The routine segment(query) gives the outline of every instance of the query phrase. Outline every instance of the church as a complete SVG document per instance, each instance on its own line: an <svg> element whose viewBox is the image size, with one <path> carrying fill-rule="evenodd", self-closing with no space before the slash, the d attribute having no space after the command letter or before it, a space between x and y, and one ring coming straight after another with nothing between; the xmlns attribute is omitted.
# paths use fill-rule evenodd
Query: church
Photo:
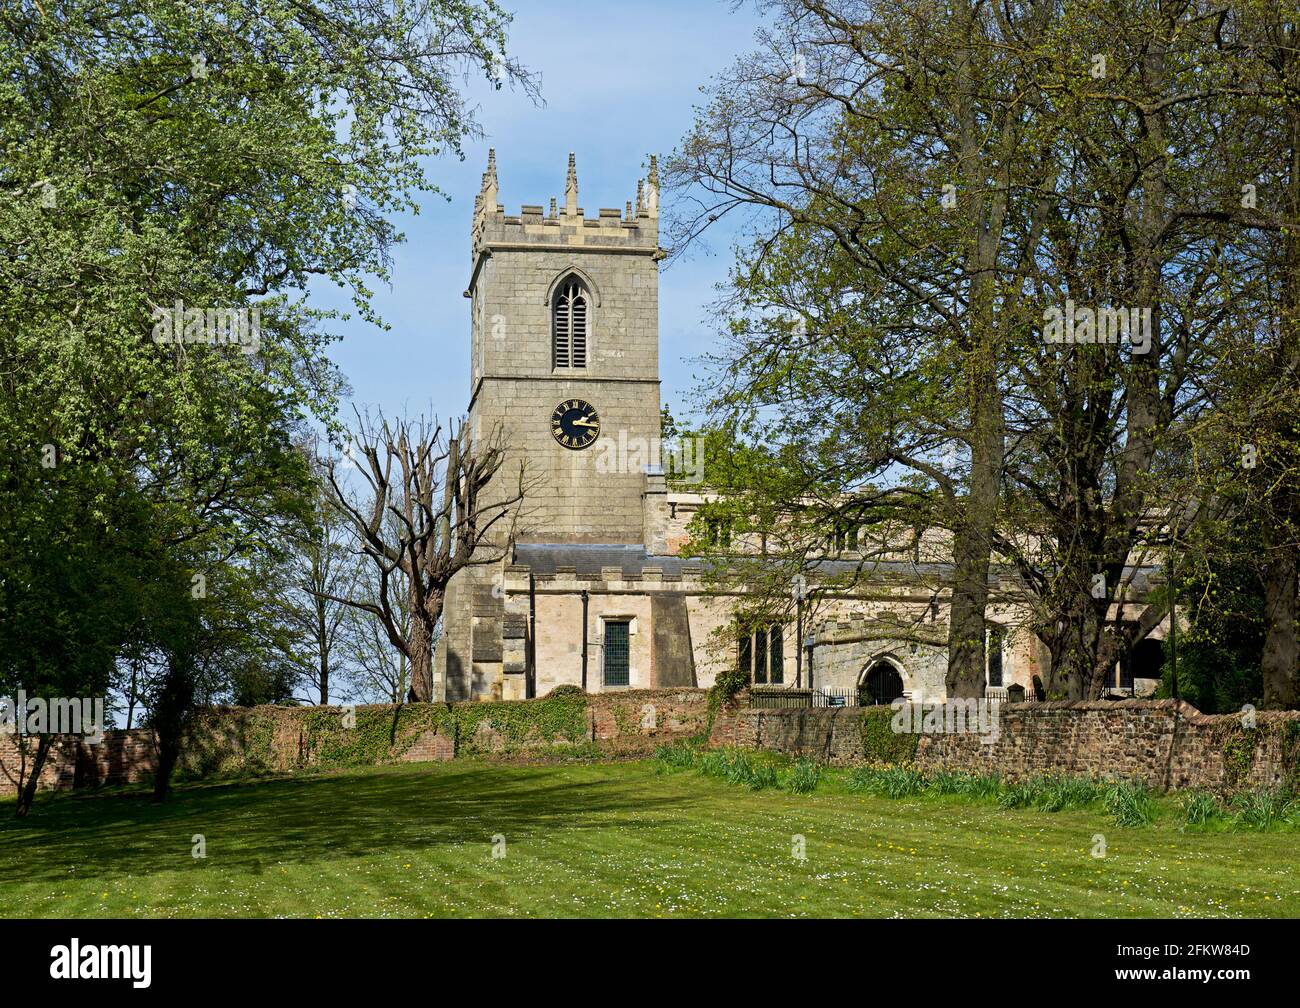
<svg viewBox="0 0 1300 1008"><path fill-rule="evenodd" d="M656 159L624 208L603 208L590 218L580 205L576 158L570 153L562 206L523 205L517 215L507 215L499 197L495 152L491 152L474 209L468 298L471 312L471 376L467 428L472 441L498 436L507 456L497 478L514 478L523 462L533 482L506 538L497 544L501 561L465 567L449 583L435 665L435 696L444 701L529 698L569 683L590 692L643 688L709 687L721 669L739 667L756 687L812 687L848 701L887 702L903 695L921 703L945 700L947 607L941 542L929 557L911 551L871 562L866 583L831 596L804 625L769 625L741 635L734 630L734 596L706 584L700 559L681 555L691 519L705 498L668 485L660 460L634 448L659 444L661 413L658 324L660 191ZM994 582L988 633L988 696L1000 696L1015 683L1029 690L1048 658L1012 582ZM823 568L831 573L861 561L854 541L834 543ZM1133 676L1117 669L1116 688L1134 689Z"/></svg>

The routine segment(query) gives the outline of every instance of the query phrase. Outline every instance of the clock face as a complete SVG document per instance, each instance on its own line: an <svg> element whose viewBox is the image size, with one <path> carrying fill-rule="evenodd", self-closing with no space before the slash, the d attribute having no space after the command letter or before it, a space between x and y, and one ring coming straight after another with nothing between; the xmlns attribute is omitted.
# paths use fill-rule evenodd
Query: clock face
<svg viewBox="0 0 1300 1008"><path fill-rule="evenodd" d="M589 447L599 436L599 416L592 404L580 399L570 399L560 403L553 412L551 419L552 434L558 443L569 449L579 450Z"/></svg>

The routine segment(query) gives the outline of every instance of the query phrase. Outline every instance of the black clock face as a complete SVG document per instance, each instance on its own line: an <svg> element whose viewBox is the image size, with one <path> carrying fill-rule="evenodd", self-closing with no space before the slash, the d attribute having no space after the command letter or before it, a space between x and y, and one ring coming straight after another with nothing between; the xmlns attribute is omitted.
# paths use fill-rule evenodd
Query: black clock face
<svg viewBox="0 0 1300 1008"><path fill-rule="evenodd" d="M567 448L577 450L589 447L599 436L599 416L595 408L588 402L578 399L570 399L560 403L553 412L551 419L552 434L558 443Z"/></svg>

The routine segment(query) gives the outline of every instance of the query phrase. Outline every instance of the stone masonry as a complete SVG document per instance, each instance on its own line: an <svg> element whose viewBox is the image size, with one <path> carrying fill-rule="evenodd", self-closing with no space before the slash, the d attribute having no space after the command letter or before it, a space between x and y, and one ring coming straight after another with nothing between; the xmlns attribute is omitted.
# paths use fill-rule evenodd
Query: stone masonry
<svg viewBox="0 0 1300 1008"><path fill-rule="evenodd" d="M190 776L217 772L203 767L224 766L259 772L286 772L331 764L310 744L305 722L330 711L331 707L269 707L204 709L197 718L182 755L181 766ZM648 756L657 745L702 733L707 727L707 691L700 689L630 690L587 697L585 722L573 736L559 740L572 745L593 745L609 758ZM106 731L102 744L92 747L77 737L57 738L41 777L40 790L59 790L146 781L156 766L156 747L152 729ZM378 763L447 761L458 755L456 740L442 731L421 729L415 736L397 737L378 756ZM551 744L540 738L513 743L493 728L490 719L479 722L481 748L505 757L545 758ZM15 794L19 752L12 736L0 735L0 797ZM358 716L369 710L387 720L398 712L391 704L355 708ZM332 725L341 724L341 718L328 718ZM479 713L479 703L465 705ZM526 713L530 702L520 705ZM420 705L407 705L408 712Z"/></svg>
<svg viewBox="0 0 1300 1008"><path fill-rule="evenodd" d="M1241 715L1205 715L1181 700L1131 701L1002 704L999 735L991 743L975 733L920 735L914 764L925 773L944 770L997 775L1011 781L1039 775L1077 776L1098 779L1139 779L1155 789L1209 788L1218 791L1280 786L1294 770L1295 751L1286 752L1283 740L1289 730L1300 738L1300 712L1260 712L1256 729L1243 729ZM862 740L861 717L894 713L888 708L759 709L733 706L719 713L712 727L711 745L766 749L839 766L869 762Z"/></svg>

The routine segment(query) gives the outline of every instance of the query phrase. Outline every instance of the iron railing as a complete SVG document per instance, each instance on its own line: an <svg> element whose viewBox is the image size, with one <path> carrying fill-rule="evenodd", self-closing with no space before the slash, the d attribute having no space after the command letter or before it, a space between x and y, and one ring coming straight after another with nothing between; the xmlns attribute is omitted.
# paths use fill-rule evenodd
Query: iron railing
<svg viewBox="0 0 1300 1008"><path fill-rule="evenodd" d="M785 688L771 688L753 687L749 694L749 703L752 708L769 709L795 709L817 707L859 707L859 695L857 690L813 689L789 687Z"/></svg>
<svg viewBox="0 0 1300 1008"><path fill-rule="evenodd" d="M893 698L885 696L876 696L868 689L815 689L773 686L756 686L751 688L749 695L750 708L771 709L794 709L816 707L852 707L890 704ZM984 687L984 699L1005 702L1010 699L1007 687Z"/></svg>

